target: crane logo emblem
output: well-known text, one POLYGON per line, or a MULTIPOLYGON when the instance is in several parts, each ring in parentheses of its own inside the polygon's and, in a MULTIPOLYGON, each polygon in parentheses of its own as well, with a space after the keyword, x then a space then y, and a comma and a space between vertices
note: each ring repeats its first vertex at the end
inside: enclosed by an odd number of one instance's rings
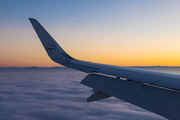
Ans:
POLYGON ((46 51, 47 49, 47 52, 51 54, 55 52, 56 50, 55 46, 53 45, 48 45, 46 51))

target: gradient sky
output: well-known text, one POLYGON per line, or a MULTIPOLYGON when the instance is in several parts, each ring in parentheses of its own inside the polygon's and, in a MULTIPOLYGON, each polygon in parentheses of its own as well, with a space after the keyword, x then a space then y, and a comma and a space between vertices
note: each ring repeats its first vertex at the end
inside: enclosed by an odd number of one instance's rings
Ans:
POLYGON ((159 65, 176 66, 180 66, 180 0, 136 0, 137 1, 131 0, 124 1, 118 0, 64 0, 53 0, 49 1, 39 0, 0 0, 0 67, 9 67, 13 66, 20 67, 27 67, 34 66, 45 67, 60 66, 50 60, 29 21, 27 18, 36 18, 62 47, 68 54, 77 59, 100 63, 124 66, 134 66, 138 65, 143 66, 159 65))

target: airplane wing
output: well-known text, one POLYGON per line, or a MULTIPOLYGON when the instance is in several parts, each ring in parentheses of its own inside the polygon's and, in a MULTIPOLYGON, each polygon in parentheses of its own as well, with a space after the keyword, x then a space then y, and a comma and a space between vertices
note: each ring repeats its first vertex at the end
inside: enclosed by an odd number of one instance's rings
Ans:
POLYGON ((132 68, 116 66, 88 62, 75 59, 68 55, 58 44, 42 26, 38 21, 33 18, 29 18, 30 21, 42 43, 45 49, 49 56, 53 61, 65 66, 84 72, 89 73, 80 83, 92 88, 94 93, 87 99, 88 102, 95 101, 107 98, 113 96, 120 99, 155 113, 165 117, 172 120, 179 120, 180 118, 180 74, 162 72, 132 68))

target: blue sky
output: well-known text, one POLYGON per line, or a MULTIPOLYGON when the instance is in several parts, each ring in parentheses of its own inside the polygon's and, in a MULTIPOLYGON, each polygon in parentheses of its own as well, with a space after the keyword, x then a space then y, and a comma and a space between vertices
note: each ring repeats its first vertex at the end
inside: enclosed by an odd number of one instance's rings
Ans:
POLYGON ((180 57, 177 56, 180 54, 179 44, 180 34, 179 36, 180 26, 180 7, 179 9, 180 2, 175 0, 171 1, 167 0, 149 0, 145 1, 139 0, 135 1, 131 0, 126 1, 116 0, 111 1, 109 0, 93 0, 89 1, 79 0, 76 1, 72 0, 65 0, 58 1, 54 0, 50 1, 37 0, 39 1, 31 0, 18 0, 14 1, 6 0, 1 0, 0 9, 0 32, 1 36, 0 55, 2 56, 0 66, 58 66, 49 59, 39 41, 30 23, 27 18, 31 17, 37 19, 57 41, 67 53, 76 58, 89 61, 123 66, 138 65, 180 65, 180 57))

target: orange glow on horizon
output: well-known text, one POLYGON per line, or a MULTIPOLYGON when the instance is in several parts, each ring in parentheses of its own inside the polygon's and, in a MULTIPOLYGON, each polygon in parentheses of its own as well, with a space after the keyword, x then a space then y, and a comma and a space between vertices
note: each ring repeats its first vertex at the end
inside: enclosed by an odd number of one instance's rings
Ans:
MULTIPOLYGON (((101 56, 97 54, 93 54, 94 55, 90 56, 92 55, 81 57, 82 59, 79 60, 89 61, 97 63, 107 64, 111 65, 124 66, 158 66, 156 65, 163 66, 180 66, 180 56, 172 55, 169 57, 170 55, 165 56, 165 55, 160 57, 154 56, 145 56, 137 55, 133 56, 129 55, 125 56, 119 56, 111 54, 112 55, 102 55, 101 53, 101 56)), ((25 59, 24 57, 23 61, 19 59, 15 59, 12 61, 5 59, 0 61, 0 67, 35 67, 33 66, 42 67, 54 67, 59 66, 59 67, 63 66, 59 64, 54 62, 46 55, 42 56, 37 56, 34 58, 29 58, 25 59)), ((81 58, 79 57, 78 56, 74 58, 81 58)))

